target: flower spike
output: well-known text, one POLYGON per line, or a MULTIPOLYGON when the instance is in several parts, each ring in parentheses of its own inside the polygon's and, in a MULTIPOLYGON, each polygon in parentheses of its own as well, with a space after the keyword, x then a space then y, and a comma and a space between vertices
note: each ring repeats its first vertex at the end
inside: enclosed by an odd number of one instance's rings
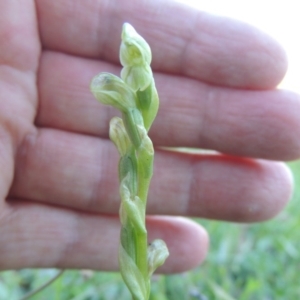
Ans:
POLYGON ((96 99, 106 105, 110 105, 120 110, 123 118, 115 117, 111 119, 109 136, 115 145, 120 155, 119 166, 119 174, 121 203, 119 212, 120 216, 121 227, 119 253, 119 264, 122 277, 131 293, 134 300, 148 300, 150 295, 150 279, 156 268, 163 264, 169 254, 166 244, 161 240, 154 240, 148 247, 147 232, 145 223, 147 195, 153 171, 154 148, 151 140, 148 135, 149 129, 157 113, 159 101, 150 65, 151 61, 151 50, 148 44, 135 30, 130 24, 124 23, 120 51, 120 60, 122 65, 121 78, 108 73, 101 73, 93 78, 90 88, 96 99))

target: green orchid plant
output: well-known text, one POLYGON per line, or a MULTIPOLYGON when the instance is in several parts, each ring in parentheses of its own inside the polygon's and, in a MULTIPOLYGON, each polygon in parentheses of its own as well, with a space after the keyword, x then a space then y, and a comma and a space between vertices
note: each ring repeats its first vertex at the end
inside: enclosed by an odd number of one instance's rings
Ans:
POLYGON ((156 268, 163 264, 169 254, 167 247, 164 241, 158 239, 148 244, 147 233, 145 222, 147 197, 150 182, 153 172, 154 147, 148 135, 148 132, 156 116, 159 105, 159 100, 150 65, 152 57, 150 48, 146 41, 140 36, 130 24, 124 23, 122 33, 120 51, 120 61, 122 65, 121 78, 109 73, 100 73, 92 79, 90 87, 92 93, 101 103, 115 107, 122 113, 122 118, 114 117, 110 122, 109 136, 115 145, 120 155, 119 166, 119 174, 121 205, 119 210, 121 225, 119 252, 119 266, 123 279, 130 291, 134 300, 148 300, 150 295, 150 279, 156 268))

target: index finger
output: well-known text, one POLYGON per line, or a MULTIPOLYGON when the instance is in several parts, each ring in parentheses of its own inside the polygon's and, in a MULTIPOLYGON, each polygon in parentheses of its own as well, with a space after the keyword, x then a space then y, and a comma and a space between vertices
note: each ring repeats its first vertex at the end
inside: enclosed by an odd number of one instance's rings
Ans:
POLYGON ((177 2, 164 0, 144 1, 104 1, 100 0, 92 1, 78 1, 68 0, 64 1, 36 0, 41 37, 44 48, 81 56, 102 59, 117 63, 121 29, 122 24, 126 21, 132 23, 141 34, 149 43, 153 52, 153 68, 157 71, 179 74, 214 84, 234 87, 256 89, 266 89, 274 87, 282 80, 287 68, 287 61, 284 51, 274 40, 250 26, 240 22, 221 17, 217 17, 201 12, 177 2))

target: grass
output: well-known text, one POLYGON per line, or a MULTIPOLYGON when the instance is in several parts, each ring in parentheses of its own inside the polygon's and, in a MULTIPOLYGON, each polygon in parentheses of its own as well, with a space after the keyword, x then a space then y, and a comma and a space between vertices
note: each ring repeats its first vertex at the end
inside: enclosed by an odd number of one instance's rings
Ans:
MULTIPOLYGON (((298 282, 300 266, 300 252, 299 248, 300 234, 300 161, 289 164, 295 176, 296 189, 292 200, 284 211, 276 218, 268 222, 252 225, 243 225, 204 220, 198 220, 209 232, 211 239, 211 245, 210 252, 206 261, 203 265, 190 272, 182 274, 169 276, 154 276, 152 287, 151 300, 187 300, 191 299, 206 300, 214 299, 221 300, 255 300, 300 299, 300 286, 298 282)), ((39 294, 32 298, 32 300, 91 300, 130 299, 130 295, 123 283, 119 274, 87 271, 67 271, 56 281, 50 286, 39 294)), ((50 269, 44 270, 30 270, 26 269, 19 271, 8 271, 0 273, 0 299, 11 300, 19 299, 22 295, 39 286, 56 274, 57 270, 50 269)))

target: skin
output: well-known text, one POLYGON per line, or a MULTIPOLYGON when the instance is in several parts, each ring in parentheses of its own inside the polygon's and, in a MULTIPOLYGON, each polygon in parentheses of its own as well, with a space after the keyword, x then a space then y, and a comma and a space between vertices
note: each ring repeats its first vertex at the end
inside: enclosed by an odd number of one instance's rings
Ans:
POLYGON ((185 271, 196 266, 204 260, 208 247, 208 235, 201 226, 181 216, 192 216, 237 222, 255 222, 269 219, 281 211, 291 196, 293 181, 289 170, 281 161, 300 158, 300 96, 290 91, 275 90, 276 85, 282 80, 287 68, 287 60, 283 50, 274 40, 248 25, 229 19, 209 15, 172 1, 106 1, 0 0, 0 184, 0 269, 14 269, 30 267, 89 268, 103 270, 116 270, 119 233, 118 209, 119 205, 117 166, 118 154, 108 137, 108 123, 115 111, 96 102, 89 90, 89 82, 95 74, 104 71, 119 74, 118 52, 122 24, 126 21, 132 24, 151 46, 153 54, 152 65, 161 103, 160 111, 149 134, 156 147, 155 170, 149 198, 148 211, 150 215, 147 222, 150 239, 161 238, 168 244, 171 256, 159 271, 168 273, 185 271), (161 146, 191 147, 217 150, 225 155, 174 152, 161 149, 161 146))

